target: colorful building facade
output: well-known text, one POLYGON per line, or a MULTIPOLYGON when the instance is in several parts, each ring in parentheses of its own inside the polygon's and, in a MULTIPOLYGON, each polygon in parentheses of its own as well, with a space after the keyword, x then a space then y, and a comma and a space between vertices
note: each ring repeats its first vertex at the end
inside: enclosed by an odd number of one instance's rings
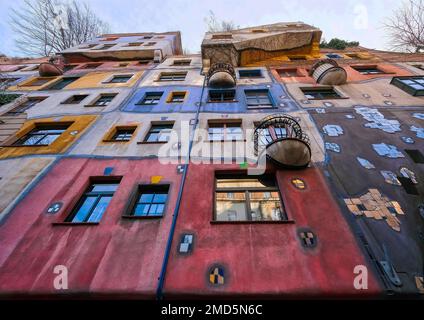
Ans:
POLYGON ((53 60, 4 61, 0 64, 1 80, 7 89, 1 93, 12 100, 0 106, 0 297, 52 297, 171 299, 176 298, 360 298, 423 295, 424 243, 424 123, 424 59, 423 55, 390 53, 358 47, 332 51, 319 49, 321 30, 299 22, 275 24, 205 35, 200 54, 182 55, 180 32, 103 35, 77 47, 65 50, 53 60))

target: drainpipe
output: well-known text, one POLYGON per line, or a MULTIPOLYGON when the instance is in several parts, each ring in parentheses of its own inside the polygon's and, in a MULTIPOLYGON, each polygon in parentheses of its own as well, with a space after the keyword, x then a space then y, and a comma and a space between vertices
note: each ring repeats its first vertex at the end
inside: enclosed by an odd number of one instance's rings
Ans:
POLYGON ((182 198, 185 183, 189 166, 191 152, 193 144, 195 131, 197 128, 199 120, 199 116, 202 103, 206 80, 206 75, 203 82, 201 94, 196 113, 195 120, 192 131, 190 134, 189 147, 185 159, 183 175, 182 175, 175 208, 174 209, 172 222, 169 233, 168 237, 164 256, 161 270, 160 275, 158 279, 159 280, 158 287, 156 293, 156 300, 163 300, 163 288, 166 275, 167 267, 176 225, 182 198))

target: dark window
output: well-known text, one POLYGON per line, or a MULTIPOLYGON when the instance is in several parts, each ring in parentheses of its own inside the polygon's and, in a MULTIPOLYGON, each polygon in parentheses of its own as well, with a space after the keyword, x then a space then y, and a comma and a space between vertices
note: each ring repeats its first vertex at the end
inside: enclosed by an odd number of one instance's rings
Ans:
POLYGON ((173 124, 154 124, 156 125, 152 125, 144 141, 147 142, 167 142, 170 138, 171 133, 173 126, 173 124))
POLYGON ((132 77, 132 75, 115 75, 107 82, 112 83, 125 83, 129 81, 132 77))
POLYGON ((209 90, 209 98, 208 102, 236 102, 235 97, 236 91, 232 89, 230 90, 209 90))
POLYGON ((0 78, 0 85, 1 87, 6 86, 6 87, 10 85, 14 82, 19 80, 21 78, 0 78))
POLYGON ((241 122, 230 122, 218 123, 210 122, 208 130, 209 140, 214 141, 234 141, 243 139, 243 133, 241 125, 241 122))
POLYGON ((398 177, 398 179, 406 192, 406 193, 414 195, 419 195, 419 193, 415 185, 410 178, 402 177, 398 177))
POLYGON ((48 97, 31 97, 26 101, 24 102, 15 108, 5 114, 8 115, 13 115, 20 114, 24 112, 30 108, 34 106, 47 98, 48 97))
POLYGON ((84 65, 82 69, 95 69, 101 65, 101 63, 89 63, 85 65, 84 65))
POLYGON ((131 42, 133 43, 128 43, 128 45, 127 46, 129 47, 140 46, 144 43, 142 42, 131 42))
POLYGON ((187 72, 174 72, 176 73, 168 72, 162 72, 159 77, 159 81, 184 81, 187 74, 187 72))
POLYGON ((94 182, 89 186, 79 201, 77 205, 71 214, 67 217, 66 222, 79 223, 95 223, 100 221, 112 198, 119 185, 119 182, 115 181, 94 182))
POLYGON ((154 36, 147 35, 142 37, 144 38, 142 39, 150 39, 154 36))
POLYGON ((411 77, 394 77, 390 83, 410 94, 414 96, 424 96, 424 76, 413 76, 411 77))
POLYGON ((145 46, 152 46, 156 44, 156 42, 149 42, 144 45, 145 46))
POLYGON ((337 54, 327 54, 326 56, 331 59, 338 59, 342 58, 342 56, 337 54))
POLYGON ((304 93, 305 97, 312 100, 317 99, 315 100, 326 99, 338 99, 343 98, 332 88, 301 88, 302 92, 304 93))
POLYGON ((239 70, 239 77, 242 78, 255 78, 262 77, 262 71, 259 69, 253 69, 249 70, 239 70))
POLYGON ((131 216, 152 217, 163 216, 165 209, 166 204, 168 199, 169 185, 141 185, 139 187, 135 203, 131 212, 131 216))
POLYGON ((276 221, 287 220, 280 198, 277 184, 274 177, 270 175, 265 175, 258 177, 251 177, 244 175, 216 175, 216 181, 215 204, 215 221, 276 221))
POLYGON ((213 34, 212 37, 212 39, 232 39, 232 34, 213 34))
POLYGON ((147 92, 143 98, 136 104, 145 105, 154 105, 158 104, 163 94, 163 92, 147 92))
POLYGON ((405 151, 412 159, 415 163, 424 163, 424 156, 419 150, 411 149, 413 150, 408 150, 406 149, 405 151))
POLYGON ((296 68, 291 68, 293 69, 279 69, 278 72, 279 76, 282 77, 297 77, 299 76, 296 68))
POLYGON ((178 66, 189 66, 191 64, 191 60, 174 60, 173 63, 173 65, 178 66))
POLYGON ((184 101, 186 94, 185 92, 172 92, 170 98, 168 102, 171 103, 180 103, 184 102, 184 101))
POLYGON ((117 128, 115 133, 114 134, 111 139, 113 141, 130 141, 136 129, 135 127, 131 128, 117 128))
POLYGON ((32 130, 24 136, 16 141, 13 145, 20 146, 40 146, 49 145, 55 141, 69 126, 69 124, 65 125, 45 125, 39 124, 32 130))
POLYGON ((364 75, 384 74, 386 73, 375 66, 352 66, 350 67, 364 75))
POLYGON ((68 65, 70 64, 64 66, 64 72, 70 71, 71 70, 75 68, 77 66, 75 65, 68 65))
POLYGON ((51 90, 60 90, 64 88, 75 81, 79 79, 79 77, 65 77, 67 78, 63 78, 59 81, 54 84, 47 89, 51 90))
POLYGON ((116 93, 112 93, 110 94, 101 94, 99 98, 91 105, 96 106, 105 106, 109 105, 109 104, 114 98, 117 94, 116 93))
POLYGON ((288 58, 290 59, 288 60, 293 61, 302 61, 306 60, 306 57, 304 56, 293 56, 288 58))
POLYGON ((137 63, 141 65, 146 65, 150 63, 152 61, 150 60, 141 60, 137 63))
POLYGON ((245 94, 247 102, 247 106, 250 107, 258 107, 258 108, 262 107, 269 108, 273 106, 273 105, 270 98, 269 92, 266 88, 265 90, 245 90, 245 94))
POLYGON ((82 102, 88 95, 74 95, 70 97, 63 102, 61 103, 64 104, 78 104, 82 102))

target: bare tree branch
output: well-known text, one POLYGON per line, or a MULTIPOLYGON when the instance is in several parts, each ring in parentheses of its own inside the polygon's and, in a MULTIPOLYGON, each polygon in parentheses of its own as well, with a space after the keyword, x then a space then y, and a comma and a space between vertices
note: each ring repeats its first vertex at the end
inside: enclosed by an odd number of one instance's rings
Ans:
POLYGON ((73 0, 65 2, 58 0, 24 0, 24 7, 19 9, 11 9, 10 21, 13 31, 17 34, 16 45, 23 53, 32 56, 36 55, 47 56, 87 41, 103 33, 110 33, 109 25, 98 18, 91 10, 87 4, 73 0))
POLYGON ((233 21, 227 21, 223 20, 219 21, 212 10, 209 11, 209 16, 204 19, 205 22, 207 26, 209 32, 228 32, 239 28, 238 24, 237 26, 233 21))
POLYGON ((402 7, 394 12, 392 17, 387 18, 383 28, 387 31, 390 41, 390 46, 392 50, 397 50, 401 51, 418 53, 424 50, 424 0, 409 0, 403 3, 402 7))

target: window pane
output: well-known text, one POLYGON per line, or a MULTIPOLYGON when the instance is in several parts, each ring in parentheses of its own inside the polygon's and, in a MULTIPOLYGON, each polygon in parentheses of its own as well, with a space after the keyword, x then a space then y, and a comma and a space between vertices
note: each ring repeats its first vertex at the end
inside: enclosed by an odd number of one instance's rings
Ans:
POLYGON ((153 199, 153 203, 165 203, 167 199, 167 194, 155 194, 153 199))
POLYGON ((249 219, 247 219, 246 208, 245 193, 241 192, 235 192, 237 193, 232 193, 231 197, 228 197, 227 193, 216 193, 216 221, 245 221, 249 219))
POLYGON ((72 220, 72 222, 84 222, 88 214, 90 213, 93 206, 96 201, 97 197, 95 196, 87 196, 89 197, 85 197, 82 204, 75 215, 72 220))
POLYGON ((147 216, 149 212, 150 206, 150 204, 137 204, 134 211, 134 216, 147 216))
MULTIPOLYGON (((44 135, 30 135, 26 138, 24 138, 22 145, 34 145, 38 144, 38 141, 43 138, 44 135)), ((18 141, 17 144, 20 144, 18 141)))
POLYGON ((251 212, 251 216, 253 221, 277 221, 282 220, 282 212, 278 192, 249 192, 251 212))
POLYGON ((42 140, 38 142, 38 144, 47 145, 49 145, 55 141, 60 135, 60 134, 55 135, 51 134, 50 135, 46 135, 42 140))
POLYGON ((151 203, 153 200, 154 194, 150 194, 146 193, 140 196, 139 202, 142 203, 151 203))
POLYGON ((117 190, 118 184, 94 184, 91 188, 90 192, 113 192, 117 190))
POLYGON ((263 187, 276 186, 271 182, 269 182, 265 180, 251 179, 218 179, 217 182, 217 188, 259 188, 263 187))
POLYGON ((109 203, 112 198, 112 196, 102 196, 92 212, 88 220, 88 222, 99 222, 109 203))

